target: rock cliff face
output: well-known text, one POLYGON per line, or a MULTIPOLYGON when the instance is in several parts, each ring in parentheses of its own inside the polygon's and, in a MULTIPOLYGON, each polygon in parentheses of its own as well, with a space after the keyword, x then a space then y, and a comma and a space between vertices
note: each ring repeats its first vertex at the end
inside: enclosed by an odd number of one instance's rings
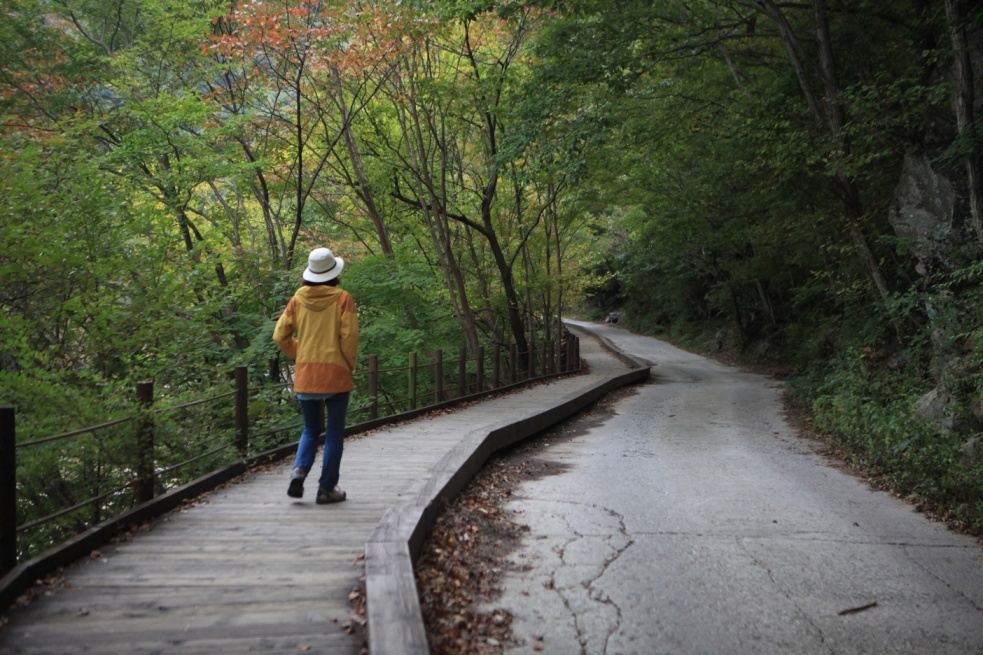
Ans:
MULTIPOLYGON (((939 113, 933 121, 923 144, 932 153, 912 152, 906 153, 888 217, 895 234, 907 242, 916 261, 915 268, 924 282, 920 287, 927 292, 923 307, 931 347, 929 370, 937 385, 918 402, 918 412, 923 419, 944 433, 961 435, 964 440, 964 456, 971 461, 980 461, 983 424, 983 394, 980 349, 973 347, 972 334, 979 331, 978 312, 965 312, 965 300, 957 298, 967 291, 965 285, 978 283, 970 278, 961 284, 939 285, 944 275, 975 264, 971 254, 967 260, 967 247, 979 239, 973 227, 968 169, 949 160, 947 168, 941 169, 937 155, 961 139, 951 118, 939 113)), ((967 45, 970 50, 969 92, 967 96, 973 100, 970 118, 983 115, 983 32, 967 34, 967 45)), ((973 156, 974 144, 961 145, 963 162, 973 156)), ((938 107, 939 112, 948 112, 950 107, 938 107)), ((954 68, 952 76, 954 81, 958 73, 954 68)))
POLYGON ((905 157, 900 179, 895 189, 894 202, 889 213, 889 220, 898 237, 912 241, 912 253, 918 258, 917 271, 924 276, 933 269, 933 262, 938 259, 944 262, 954 239, 954 224, 956 193, 952 183, 933 169, 927 157, 908 152, 905 157))
MULTIPOLYGON (((888 218, 897 236, 910 242, 911 252, 917 260, 916 271, 927 279, 933 273, 950 271, 960 265, 954 259, 954 252, 963 240, 957 216, 959 200, 955 184, 933 168, 931 161, 924 155, 907 153, 888 218)), ((932 324, 930 328, 932 355, 930 370, 936 382, 936 387, 924 395, 918 404, 918 411, 922 418, 943 432, 958 433, 965 437, 964 457, 979 462, 983 412, 980 399, 982 390, 973 388, 971 381, 980 375, 979 367, 974 361, 970 344, 962 336, 966 331, 951 323, 943 309, 951 299, 945 291, 925 300, 925 315, 932 324)))

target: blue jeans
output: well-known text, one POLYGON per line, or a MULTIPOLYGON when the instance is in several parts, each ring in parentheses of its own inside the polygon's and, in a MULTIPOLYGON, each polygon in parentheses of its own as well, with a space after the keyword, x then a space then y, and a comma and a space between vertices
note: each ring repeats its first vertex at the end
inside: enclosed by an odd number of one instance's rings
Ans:
POLYGON ((334 394, 325 399, 309 400, 299 400, 304 420, 304 426, 300 439, 293 468, 302 468, 305 474, 310 472, 314 463, 320 435, 323 431, 325 435, 325 444, 322 459, 322 470, 318 485, 327 490, 333 490, 339 482, 347 408, 350 394, 346 392, 334 394), (327 423, 325 424, 325 409, 327 413, 327 423))

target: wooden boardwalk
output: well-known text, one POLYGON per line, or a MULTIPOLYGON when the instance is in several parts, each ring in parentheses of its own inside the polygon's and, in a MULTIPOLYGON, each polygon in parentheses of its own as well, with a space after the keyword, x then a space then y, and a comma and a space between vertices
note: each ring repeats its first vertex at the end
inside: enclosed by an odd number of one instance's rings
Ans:
POLYGON ((570 398, 603 378, 622 374, 627 367, 589 338, 583 338, 580 351, 591 372, 515 391, 450 412, 443 411, 346 440, 340 486, 348 492, 347 502, 322 507, 315 504, 316 476, 309 479, 304 499, 296 500, 286 496, 291 459, 256 470, 160 519, 149 528, 103 549, 66 570, 64 580, 31 604, 7 611, 0 629, 0 653, 55 654, 92 653, 130 655, 156 653, 360 653, 366 644, 366 631, 352 620, 352 594, 360 590, 366 541, 377 527, 388 509, 418 498, 427 478, 470 433, 512 417, 533 416, 559 399, 570 398))

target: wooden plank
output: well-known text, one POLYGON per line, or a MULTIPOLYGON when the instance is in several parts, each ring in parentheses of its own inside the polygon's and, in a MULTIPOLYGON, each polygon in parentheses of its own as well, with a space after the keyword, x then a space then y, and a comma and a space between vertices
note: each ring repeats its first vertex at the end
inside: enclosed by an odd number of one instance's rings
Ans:
POLYGON ((103 578, 96 580, 80 580, 76 578, 70 579, 71 585, 83 588, 114 586, 159 586, 164 583, 179 585, 206 584, 222 584, 231 585, 248 583, 253 586, 280 584, 300 584, 309 579, 319 580, 322 584, 352 579, 357 581, 357 575, 352 576, 350 572, 335 571, 330 562, 319 560, 313 560, 292 566, 280 563, 275 566, 256 563, 253 568, 262 566, 266 572, 260 574, 242 575, 240 570, 230 568, 226 570, 208 570, 203 567, 189 567, 185 573, 175 573, 175 568, 133 567, 126 571, 109 572, 103 578), (318 565, 323 567, 328 565, 331 572, 312 576, 307 568, 318 565))
MULTIPOLYGON (((32 621, 46 620, 50 616, 77 614, 81 606, 92 613, 118 610, 125 594, 126 607, 136 610, 148 609, 220 606, 230 610, 240 607, 260 604, 254 597, 256 587, 252 584, 217 583, 208 585, 142 586, 131 586, 122 591, 119 587, 102 587, 86 586, 84 595, 68 593, 57 599, 47 598, 32 611, 32 621)), ((335 586, 329 587, 322 582, 315 584, 265 585, 262 591, 262 602, 275 603, 284 607, 314 603, 342 612, 350 611, 347 592, 341 593, 347 583, 357 584, 357 580, 343 581, 335 586)))
POLYGON ((174 607, 167 605, 119 608, 103 610, 86 605, 71 612, 43 614, 44 622, 35 624, 37 628, 49 634, 70 633, 79 637, 102 632, 111 632, 123 625, 133 634, 169 627, 188 631, 192 628, 199 630, 223 627, 236 630, 246 627, 264 634, 275 633, 288 625, 305 626, 346 619, 351 609, 341 604, 332 604, 309 601, 295 604, 250 603, 229 607, 221 606, 190 606, 174 607), (85 612, 85 621, 76 621, 80 612, 85 612))
POLYGON ((116 556, 123 555, 134 555, 170 557, 226 557, 234 555, 238 558, 251 559, 264 559, 272 555, 279 556, 283 550, 288 549, 295 555, 304 556, 309 553, 320 556, 342 557, 361 550, 361 541, 353 551, 351 544, 337 542, 328 544, 312 542, 300 543, 295 539, 269 537, 255 545, 239 540, 218 542, 213 540, 198 544, 190 544, 184 539, 167 539, 149 543, 138 542, 113 552, 116 556))
POLYGON ((208 643, 224 646, 217 653, 243 652, 290 653, 306 652, 301 647, 310 645, 309 652, 319 653, 330 652, 359 653, 361 642, 361 636, 345 634, 340 624, 321 620, 320 627, 310 625, 278 624, 247 626, 217 626, 205 629, 157 628, 135 629, 127 623, 118 624, 112 631, 96 630, 87 633, 66 635, 55 631, 40 630, 20 636, 10 648, 5 648, 4 653, 57 653, 67 655, 78 653, 122 653, 128 655, 135 653, 150 653, 189 652, 188 644, 194 644, 199 648, 208 643))

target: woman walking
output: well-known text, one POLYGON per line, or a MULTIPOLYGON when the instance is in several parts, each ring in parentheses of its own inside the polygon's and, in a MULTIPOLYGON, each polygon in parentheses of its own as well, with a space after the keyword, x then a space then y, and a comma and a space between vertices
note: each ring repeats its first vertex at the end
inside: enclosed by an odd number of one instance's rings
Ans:
POLYGON ((295 360, 294 389, 302 410, 304 424, 287 492, 290 497, 301 498, 304 492, 304 482, 314 463, 320 434, 324 431, 325 439, 321 474, 318 483, 316 504, 336 503, 346 500, 346 493, 338 488, 346 415, 357 358, 359 334, 357 314, 353 297, 338 286, 338 277, 344 267, 344 261, 326 248, 317 248, 310 253, 307 267, 303 274, 303 286, 296 291, 277 322, 272 339, 285 355, 295 360))

